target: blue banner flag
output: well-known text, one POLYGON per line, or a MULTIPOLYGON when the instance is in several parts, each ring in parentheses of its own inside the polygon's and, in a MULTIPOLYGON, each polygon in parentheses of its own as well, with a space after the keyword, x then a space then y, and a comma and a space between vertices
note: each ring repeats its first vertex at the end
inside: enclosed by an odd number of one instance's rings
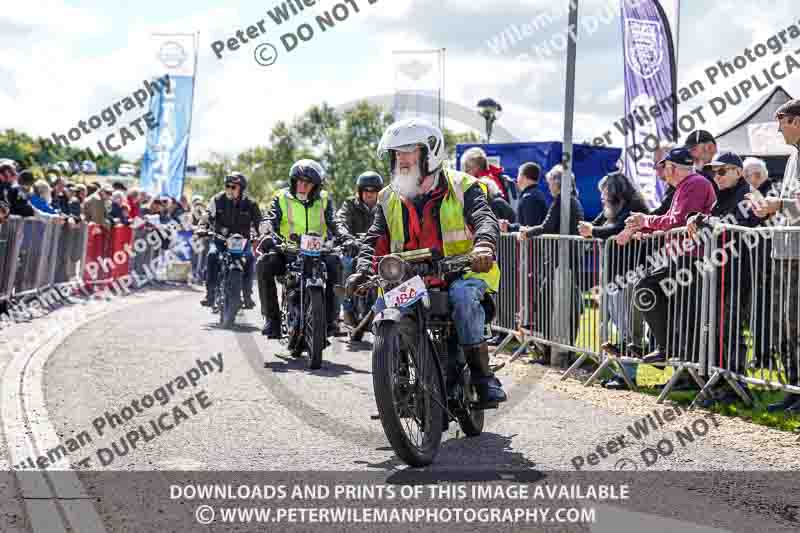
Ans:
POLYGON ((654 150, 661 140, 674 141, 676 136, 677 103, 676 92, 676 71, 673 35, 667 15, 658 0, 622 0, 622 29, 624 53, 625 105, 625 116, 616 126, 626 137, 625 173, 638 185, 645 199, 651 207, 658 206, 667 185, 656 178, 654 150))
POLYGON ((171 85, 170 90, 157 93, 151 98, 150 109, 159 126, 148 131, 146 147, 141 166, 140 187, 152 195, 165 195, 178 199, 182 193, 188 154, 193 100, 196 56, 196 43, 193 35, 153 35, 161 73, 168 73, 171 85))

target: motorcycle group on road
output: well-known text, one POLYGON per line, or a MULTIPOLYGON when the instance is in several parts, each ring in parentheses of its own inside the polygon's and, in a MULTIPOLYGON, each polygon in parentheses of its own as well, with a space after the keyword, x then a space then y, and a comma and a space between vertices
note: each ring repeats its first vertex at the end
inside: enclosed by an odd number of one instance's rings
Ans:
POLYGON ((340 336, 338 298, 342 299, 342 318, 354 343, 371 327, 373 388, 379 416, 386 436, 398 456, 411 467, 432 464, 450 421, 456 421, 467 437, 482 433, 485 409, 495 409, 507 396, 489 364, 489 349, 484 335, 486 323, 491 322, 501 274, 495 260, 500 228, 488 202, 486 185, 472 176, 445 167, 446 151, 441 130, 423 119, 415 118, 395 122, 384 133, 377 148, 379 157, 389 156, 392 181, 388 187, 376 172, 365 172, 356 179, 357 194, 345 201, 336 214, 324 185, 325 171, 318 162, 305 158, 294 163, 289 174, 289 187, 275 192, 264 218, 256 202, 246 196, 247 178, 239 172, 225 176, 225 189, 210 200, 207 220, 200 225, 198 235, 209 239, 205 298, 200 303, 218 313, 221 327, 232 328, 239 309, 256 307, 252 298, 253 272, 257 279, 261 312, 265 319, 262 333, 270 339, 286 339, 290 353, 297 358, 307 351, 310 369, 320 369, 329 337, 340 336))

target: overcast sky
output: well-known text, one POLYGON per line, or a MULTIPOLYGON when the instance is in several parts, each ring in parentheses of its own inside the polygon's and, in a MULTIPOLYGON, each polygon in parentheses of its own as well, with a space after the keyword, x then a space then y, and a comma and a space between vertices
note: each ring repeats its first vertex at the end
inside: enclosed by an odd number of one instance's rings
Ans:
MULTIPOLYGON (((352 0, 360 9, 333 27, 286 53, 279 37, 338 1, 320 0, 319 5, 278 26, 266 14, 279 2, 262 0, 235 2, 140 0, 135 2, 28 0, 7 5, 0 15, 0 128, 16 128, 34 135, 48 136, 54 131, 62 133, 134 91, 153 71, 154 61, 147 42, 152 32, 201 32, 189 161, 195 163, 214 151, 233 154, 247 147, 266 143, 271 126, 278 120, 290 120, 309 106, 325 100, 335 106, 366 97, 392 94, 396 85, 392 50, 445 49, 445 99, 470 110, 481 97, 492 96, 502 104, 505 112, 498 123, 518 140, 560 140, 563 134, 565 52, 556 49, 567 23, 566 8, 559 9, 557 0, 376 0, 352 0), (264 18, 266 33, 218 59, 211 50, 211 42, 226 39, 264 18), (263 41, 277 46, 280 57, 267 68, 254 62, 253 49, 263 41), (515 24, 522 32, 524 23, 539 26, 533 34, 503 48, 501 36, 515 24), (537 57, 536 46, 541 50, 550 43, 554 53, 549 57, 537 57)), ((680 16, 679 86, 704 77, 704 69, 722 59, 730 62, 747 47, 766 40, 800 18, 796 0, 683 0, 680 16)), ((623 59, 618 5, 611 0, 580 0, 582 24, 578 42, 575 139, 579 141, 604 133, 623 112, 623 59)), ((749 99, 708 123, 708 129, 718 134, 772 88, 751 94, 749 99)), ((798 38, 789 51, 762 59, 739 73, 739 78, 753 75, 800 47, 798 38)), ((728 89, 734 82, 725 80, 680 108, 685 112, 728 89)), ((800 95, 800 70, 781 82, 789 94, 800 95)), ((140 139, 124 155, 138 158, 145 145, 140 139)), ((447 122, 455 130, 466 130, 472 127, 459 119, 447 122)), ((122 119, 134 119, 139 114, 133 110, 122 119)))

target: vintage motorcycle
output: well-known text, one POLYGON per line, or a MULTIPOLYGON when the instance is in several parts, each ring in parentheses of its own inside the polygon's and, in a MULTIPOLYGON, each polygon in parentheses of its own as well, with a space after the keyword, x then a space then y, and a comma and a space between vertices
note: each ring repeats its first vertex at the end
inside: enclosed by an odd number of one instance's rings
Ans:
POLYGON ((200 232, 196 235, 201 238, 211 237, 211 246, 217 246, 219 241, 224 242, 226 246, 220 255, 220 270, 212 309, 219 314, 219 323, 221 327, 230 329, 234 326, 236 316, 242 306, 242 291, 249 247, 249 240, 239 233, 226 236, 215 232, 200 232))
MULTIPOLYGON (((410 466, 419 467, 431 464, 439 450, 442 433, 447 430, 450 421, 456 421, 466 436, 479 436, 484 426, 484 411, 478 408, 478 389, 470 382, 470 371, 458 342, 446 288, 429 287, 429 276, 452 282, 468 271, 471 260, 469 255, 443 258, 428 248, 384 256, 379 263, 377 276, 373 276, 362 288, 376 287, 378 291, 373 328, 375 338, 373 348, 373 386, 380 419, 386 436, 397 455, 410 466)), ((494 301, 488 295, 482 302, 488 324, 494 316, 494 301)))
MULTIPOLYGON (((355 342, 361 341, 365 332, 370 328, 374 315, 373 306, 377 298, 377 291, 376 287, 370 287, 362 294, 355 294, 350 296, 353 305, 352 310, 356 326, 351 328, 349 334, 349 340, 355 342)), ((358 255, 358 249, 349 249, 343 248, 343 253, 355 261, 358 255)), ((363 242, 366 236, 365 233, 355 234, 356 242, 363 242)), ((343 297, 347 297, 344 288, 337 288, 337 296, 343 297)))
POLYGON ((326 244, 318 234, 309 234, 298 236, 293 234, 285 243, 278 235, 272 235, 276 242, 275 248, 287 256, 287 273, 277 279, 282 284, 280 294, 282 329, 288 340, 288 347, 293 357, 299 357, 306 350, 310 357, 309 368, 318 370, 322 365, 323 351, 328 344, 325 293, 329 277, 324 259, 327 255, 340 255, 341 249, 326 244))

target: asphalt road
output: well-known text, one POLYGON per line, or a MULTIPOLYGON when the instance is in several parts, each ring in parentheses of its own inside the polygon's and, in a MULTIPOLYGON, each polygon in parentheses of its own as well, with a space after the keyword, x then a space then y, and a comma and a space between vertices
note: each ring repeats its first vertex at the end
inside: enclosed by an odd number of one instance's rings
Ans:
MULTIPOLYGON (((546 368, 528 364, 516 365, 500 373, 511 400, 499 410, 488 412, 485 432, 477 438, 462 438, 452 426, 432 467, 409 471, 394 455, 377 420, 372 388, 370 343, 354 347, 338 339, 326 351, 322 370, 309 371, 305 359, 289 358, 284 345, 261 336, 257 310, 241 314, 237 331, 218 330, 214 316, 198 305, 199 293, 177 292, 157 302, 133 302, 79 328, 50 352, 39 377, 46 409, 28 414, 29 419, 46 416, 62 443, 84 432, 93 438, 62 461, 63 469, 73 464, 87 493, 80 497, 93 504, 106 531, 128 530, 123 524, 152 524, 129 530, 162 530, 157 520, 172 520, 173 530, 198 531, 187 502, 169 498, 169 485, 192 474, 213 480, 295 480, 333 482, 349 479, 385 483, 468 483, 482 482, 577 483, 630 483, 632 494, 626 502, 601 502, 595 506, 600 518, 592 525, 558 525, 552 531, 626 531, 646 527, 651 531, 792 531, 798 528, 797 484, 792 476, 740 472, 776 470, 773 466, 749 460, 735 447, 709 449, 700 437, 646 469, 640 455, 643 444, 629 442, 625 448, 575 474, 575 456, 586 456, 624 432, 638 418, 621 416, 568 397, 544 385, 546 368), (131 448, 125 444, 125 434, 163 414, 175 427, 131 448), (169 397, 164 406, 158 402, 114 428, 110 424, 121 411, 160 389, 169 397), (184 416, 175 416, 174 407, 179 405, 184 416), (700 472, 716 471, 714 479, 700 472)), ((20 516, 25 503, 18 494, 3 508, 7 530, 37 531, 30 516, 20 516)), ((0 490, 12 495, 14 480, 0 480, 0 490)), ((5 434, 5 446, 14 441, 5 434)), ((395 530, 412 529, 407 523, 395 530)))

